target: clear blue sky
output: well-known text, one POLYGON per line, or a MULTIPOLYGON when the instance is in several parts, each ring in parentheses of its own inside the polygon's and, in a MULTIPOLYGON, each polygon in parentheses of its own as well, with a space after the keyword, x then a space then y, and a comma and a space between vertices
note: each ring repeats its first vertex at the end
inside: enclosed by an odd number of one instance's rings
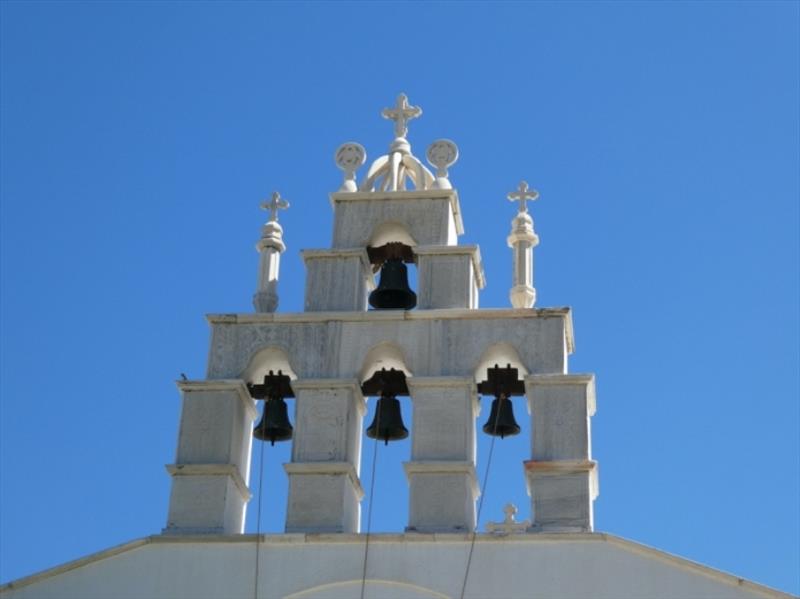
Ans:
MULTIPOLYGON (((257 203, 277 188, 293 205, 281 218, 288 247, 282 263, 280 311, 301 311, 304 273, 299 249, 329 246, 332 217, 327 197, 341 182, 331 156, 340 142, 357 140, 373 159, 386 151, 392 128, 378 113, 403 90, 425 113, 410 126, 410 139, 418 156, 438 136, 456 140, 462 156, 450 174, 460 194, 466 230, 461 242, 480 244, 488 281, 481 306, 507 307, 511 257, 505 242, 514 208, 504 197, 523 177, 542 193, 533 210, 541 245, 536 249, 538 306, 573 306, 576 339, 570 371, 597 373, 598 411, 593 423, 595 457, 600 461, 600 496, 596 503, 596 529, 629 538, 788 591, 800 593, 798 274, 799 51, 798 2, 454 3, 141 3, 1 2, 0 158, 2 194, 2 408, 0 424, 0 579, 6 581, 160 530, 165 522, 170 482, 162 465, 173 461, 179 410, 178 374, 203 378, 209 334, 204 313, 250 312, 258 263, 254 248, 264 216, 257 203)), ((528 511, 522 472, 529 428, 517 403, 523 435, 497 445, 482 521, 500 519, 507 500, 528 511)), ((380 454, 373 529, 398 531, 405 523, 407 441, 380 454)), ((285 505, 287 444, 266 450, 263 530, 281 531, 285 505)), ((482 435, 479 470, 482 474, 488 445, 482 435)))

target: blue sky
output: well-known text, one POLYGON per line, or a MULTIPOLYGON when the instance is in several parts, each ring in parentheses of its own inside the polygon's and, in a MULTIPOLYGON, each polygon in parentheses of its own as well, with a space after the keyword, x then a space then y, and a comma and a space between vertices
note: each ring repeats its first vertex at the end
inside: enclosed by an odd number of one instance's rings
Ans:
MULTIPOLYGON (((796 2, 457 3, 143 3, 3 2, 0 6, 0 151, 2 310, 0 438, 0 577, 4 582, 161 529, 165 522, 170 480, 162 467, 173 460, 179 409, 178 374, 203 378, 208 339, 204 313, 252 311, 262 199, 276 188, 293 204, 281 217, 288 249, 282 260, 280 312, 302 311, 304 270, 298 250, 329 246, 332 217, 327 195, 341 184, 332 153, 344 140, 360 141, 372 160, 387 150, 392 126, 378 115, 403 90, 425 113, 411 124, 409 138, 418 157, 434 138, 453 138, 462 154, 450 176, 460 195, 466 231, 460 242, 480 244, 488 283, 480 298, 483 307, 507 307, 511 257, 504 241, 515 209, 504 197, 523 177, 542 193, 532 210, 542 244, 536 249, 538 306, 573 306, 576 342, 570 370, 597 374, 598 410, 593 422, 594 454, 600 465, 600 496, 595 505, 596 527, 790 592, 800 593, 798 271, 800 5, 796 2)), ((529 426, 520 437, 497 442, 481 521, 499 520, 507 500, 528 511, 522 472, 529 426)), ((372 530, 398 531, 406 524, 405 442, 380 450, 372 530)), ((262 530, 282 530, 289 444, 265 449, 262 530)), ((481 436, 479 470, 483 474, 488 438, 481 436)))

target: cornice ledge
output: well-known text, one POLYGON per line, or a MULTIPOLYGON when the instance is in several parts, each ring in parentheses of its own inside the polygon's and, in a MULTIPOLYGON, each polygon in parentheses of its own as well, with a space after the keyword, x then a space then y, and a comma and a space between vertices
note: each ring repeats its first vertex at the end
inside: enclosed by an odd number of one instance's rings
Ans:
POLYGON ((406 378, 407 385, 411 388, 445 387, 449 388, 458 387, 466 387, 473 388, 475 385, 475 380, 473 376, 411 376, 406 378))
POLYGON ((182 393, 202 392, 225 391, 235 390, 251 420, 255 420, 258 415, 254 400, 251 397, 243 380, 239 379, 206 379, 202 380, 180 380, 175 382, 182 393))
POLYGON ((524 470, 533 474, 571 474, 589 472, 593 472, 597 467, 597 462, 593 460, 552 460, 546 461, 532 460, 523 461, 524 470))
POLYGON ((233 480, 242 497, 247 501, 251 498, 251 494, 238 468, 235 464, 168 464, 164 466, 171 476, 210 476, 221 475, 230 476, 233 480))
POLYGON ((287 474, 309 475, 320 474, 346 474, 353 485, 359 500, 364 497, 364 491, 354 466, 348 462, 291 462, 283 464, 284 469, 287 474))
POLYGON ((468 461, 446 460, 437 461, 431 460, 422 460, 418 461, 411 461, 402 463, 409 485, 411 482, 410 478, 412 474, 466 474, 470 481, 474 499, 478 498, 480 494, 474 463, 468 461))
POLYGON ((452 308, 404 311, 402 310, 344 311, 276 313, 240 313, 206 314, 206 320, 211 324, 252 324, 341 321, 367 322, 376 321, 458 319, 462 320, 481 319, 551 318, 567 318, 567 341, 570 351, 572 351, 571 332, 571 307, 552 307, 550 308, 527 308, 523 309, 503 308, 484 308, 478 309, 452 308))

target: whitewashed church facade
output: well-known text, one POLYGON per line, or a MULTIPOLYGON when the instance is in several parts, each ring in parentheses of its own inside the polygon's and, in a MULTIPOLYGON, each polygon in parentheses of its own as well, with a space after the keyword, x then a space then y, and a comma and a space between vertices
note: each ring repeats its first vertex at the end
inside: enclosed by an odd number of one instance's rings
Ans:
POLYGON ((3 598, 119 599, 126 598, 246 599, 401 598, 704 598, 789 597, 783 593, 593 529, 593 502, 598 493, 597 463, 592 459, 590 421, 595 409, 594 375, 567 373, 573 330, 569 308, 534 308, 533 249, 539 241, 525 203, 538 195, 523 182, 508 198, 519 203, 508 240, 514 262, 509 309, 479 309, 478 300, 484 277, 479 247, 458 244, 463 227, 458 195, 447 172, 459 154, 451 140, 434 140, 426 153, 433 172, 414 156, 407 138, 408 121, 422 114, 403 94, 383 115, 395 123, 389 152, 374 162, 359 183, 356 171, 366 162, 365 149, 353 141, 338 148, 335 159, 344 176, 340 189, 329 196, 335 213, 331 247, 302 251, 306 269, 305 312, 277 313, 279 259, 285 248, 277 211, 289 206, 277 193, 263 206, 271 212, 259 243, 260 261, 254 313, 209 315, 212 331, 206 379, 179 381, 183 404, 175 461, 166 467, 173 484, 164 531, 0 587, 3 598), (517 433, 507 410, 511 396, 520 396, 531 414, 530 455, 520 456, 531 501, 526 521, 517 522, 510 506, 505 521, 476 532, 476 506, 481 492, 475 468, 479 394, 496 396, 485 432, 495 435, 517 433), (361 504, 364 493, 361 460, 367 396, 380 396, 379 416, 365 432, 374 439, 389 442, 408 433, 389 409, 397 394, 411 397, 411 457, 403 464, 409 487, 407 526, 402 534, 363 530, 361 504), (286 464, 288 503, 284 534, 243 535, 248 500, 253 432, 260 402, 265 408, 256 443, 292 438, 291 461, 286 464), (284 397, 295 397, 293 432, 280 409, 284 397), (403 288, 406 264, 417 265, 417 290, 403 288))

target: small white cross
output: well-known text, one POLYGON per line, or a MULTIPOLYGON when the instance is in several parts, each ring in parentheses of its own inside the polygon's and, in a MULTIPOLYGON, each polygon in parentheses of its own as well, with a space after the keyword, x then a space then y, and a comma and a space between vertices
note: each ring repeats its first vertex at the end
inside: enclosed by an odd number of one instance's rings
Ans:
POLYGON ((394 132, 396 137, 405 137, 408 131, 407 122, 418 117, 422 114, 422 108, 409 105, 407 97, 403 92, 398 97, 394 108, 385 108, 381 113, 384 118, 394 121, 394 132))
POLYGON ((269 201, 262 202, 260 206, 263 210, 270 212, 269 222, 277 222, 278 212, 279 209, 286 209, 290 206, 289 202, 279 196, 281 195, 276 191, 272 193, 271 200, 269 201))
POLYGON ((509 503, 504 506, 503 511, 505 515, 505 519, 504 524, 509 525, 516 523, 515 519, 518 509, 513 504, 509 503))
POLYGON ((530 190, 527 181, 521 181, 517 190, 508 194, 507 196, 510 201, 519 201, 519 206, 518 213, 527 213, 527 207, 526 202, 529 200, 534 201, 539 197, 539 193, 535 190, 530 190))

